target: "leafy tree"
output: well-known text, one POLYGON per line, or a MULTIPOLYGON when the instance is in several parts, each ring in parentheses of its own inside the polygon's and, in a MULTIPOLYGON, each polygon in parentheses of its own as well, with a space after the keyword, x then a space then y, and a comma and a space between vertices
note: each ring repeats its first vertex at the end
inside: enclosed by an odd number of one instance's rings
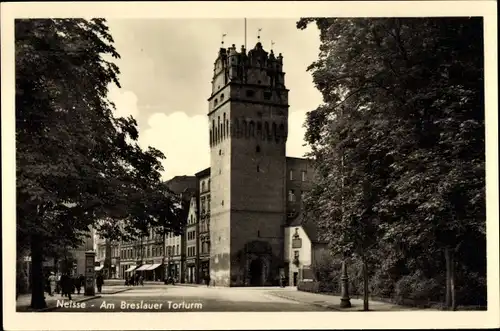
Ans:
POLYGON ((485 171, 482 20, 478 18, 390 18, 358 19, 308 18, 300 20, 297 25, 302 29, 312 22, 316 23, 320 31, 321 42, 319 59, 309 67, 316 85, 323 95, 324 104, 308 114, 306 139, 311 146, 321 174, 315 198, 311 198, 311 208, 322 214, 325 231, 329 231, 331 246, 351 250, 364 259, 367 252, 374 256, 387 244, 394 251, 390 265, 397 265, 402 259, 413 263, 406 272, 414 273, 417 268, 423 268, 422 257, 436 261, 435 255, 444 256, 447 273, 447 306, 455 307, 455 267, 464 270, 475 264, 472 269, 485 276, 485 171), (480 245, 475 258, 457 259, 472 242, 480 245), (342 176, 346 183, 343 194, 339 180, 342 176), (472 263, 478 259, 483 263, 472 263))
POLYGON ((113 113, 114 105, 107 100, 108 85, 113 83, 119 86, 118 78, 119 70, 117 66, 104 58, 119 58, 104 19, 26 19, 15 22, 16 46, 16 98, 17 190, 17 230, 18 246, 29 246, 32 257, 32 308, 45 308, 42 265, 48 243, 54 246, 74 247, 79 245, 83 237, 88 235, 89 226, 94 225, 107 237, 130 236, 145 229, 151 218, 149 207, 155 197, 154 191, 160 179, 162 153, 151 147, 144 152, 137 144, 138 135, 137 124, 134 118, 114 118, 113 113))

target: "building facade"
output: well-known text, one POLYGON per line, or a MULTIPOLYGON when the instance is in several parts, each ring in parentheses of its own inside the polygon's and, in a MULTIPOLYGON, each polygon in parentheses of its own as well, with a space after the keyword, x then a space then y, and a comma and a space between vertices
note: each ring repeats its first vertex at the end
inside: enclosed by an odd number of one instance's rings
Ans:
POLYGON ((314 169, 307 159, 286 157, 286 146, 288 131, 288 90, 285 85, 282 54, 275 56, 274 51, 266 52, 259 41, 249 52, 243 47, 238 52, 234 46, 220 49, 215 61, 208 112, 210 167, 190 176, 177 176, 168 182, 171 190, 183 197, 186 227, 181 235, 169 234, 165 239, 152 236, 133 243, 120 243, 120 276, 124 277, 128 273, 148 270, 159 264, 164 266, 162 276, 171 275, 180 282, 203 283, 208 277, 213 285, 224 286, 251 286, 278 285, 280 275, 285 275, 295 285, 301 277, 300 269, 312 264, 312 258, 315 247, 321 246, 311 234, 311 228, 306 231, 300 220, 303 193, 310 189, 314 169))

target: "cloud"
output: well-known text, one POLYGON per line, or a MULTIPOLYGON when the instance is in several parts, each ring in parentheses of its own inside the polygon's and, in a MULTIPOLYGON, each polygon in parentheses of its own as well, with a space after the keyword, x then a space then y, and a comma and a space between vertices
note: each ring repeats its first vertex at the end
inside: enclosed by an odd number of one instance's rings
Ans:
POLYGON ((165 169, 164 175, 164 179, 168 179, 178 175, 194 175, 195 173, 204 169, 210 165, 209 140, 207 117, 202 115, 192 116, 188 116, 183 112, 177 112, 167 115, 163 113, 156 113, 150 116, 148 120, 149 128, 142 131, 139 138, 141 147, 146 148, 150 146, 158 149, 164 153, 167 158, 162 162, 165 169))
POLYGON ((116 109, 114 113, 114 117, 127 117, 131 115, 136 119, 139 115, 138 103, 138 99, 135 93, 131 91, 120 89, 115 86, 109 87, 108 99, 115 104, 116 109))

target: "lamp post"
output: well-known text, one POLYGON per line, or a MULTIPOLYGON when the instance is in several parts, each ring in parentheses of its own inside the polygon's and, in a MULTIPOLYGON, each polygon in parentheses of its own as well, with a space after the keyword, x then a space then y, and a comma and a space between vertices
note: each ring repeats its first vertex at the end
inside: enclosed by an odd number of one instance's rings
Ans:
POLYGON ((341 300, 340 307, 343 308, 350 308, 351 306, 349 294, 348 281, 349 281, 347 271, 346 263, 346 259, 345 256, 342 262, 341 275, 341 300))

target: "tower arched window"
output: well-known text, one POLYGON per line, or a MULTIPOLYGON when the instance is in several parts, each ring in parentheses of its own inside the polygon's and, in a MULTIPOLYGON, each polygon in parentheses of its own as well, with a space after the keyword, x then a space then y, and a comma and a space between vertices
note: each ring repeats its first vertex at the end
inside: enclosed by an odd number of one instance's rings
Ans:
POLYGON ((216 98, 214 101, 214 106, 215 108, 218 104, 218 100, 216 98))
POLYGON ((236 117, 233 121, 232 128, 232 132, 234 137, 238 137, 239 133, 239 121, 236 117))
POLYGON ((221 103, 224 99, 224 94, 221 94, 220 97, 220 98, 221 103))
POLYGON ((216 135, 215 120, 212 120, 212 144, 214 145, 216 142, 216 135))
POLYGON ((270 135, 270 130, 268 121, 267 123, 266 121, 264 127, 265 127, 264 138, 264 139, 268 139, 270 135))
POLYGON ((258 138, 261 138, 262 136, 262 124, 259 120, 259 122, 257 122, 257 129, 256 134, 258 138))
POLYGON ((218 116, 217 129, 217 142, 220 142, 221 138, 220 125, 220 116, 218 116))
POLYGON ((284 142, 286 139, 286 134, 284 124, 282 124, 284 123, 280 124, 279 131, 279 133, 283 140, 284 142))
POLYGON ((213 143, 213 141, 212 130, 209 130, 209 142, 211 146, 213 143))
POLYGON ((273 122, 272 125, 272 135, 273 137, 276 141, 277 143, 279 140, 277 130, 277 126, 275 122, 273 122))
POLYGON ((229 125, 229 121, 230 120, 226 119, 226 136, 229 136, 230 130, 229 125))
POLYGON ((243 136, 245 137, 249 136, 248 135, 247 123, 246 120, 243 120, 243 136))
POLYGON ((255 123, 252 121, 250 121, 249 126, 249 137, 253 138, 255 135, 255 123))
POLYGON ((226 113, 224 113, 223 116, 222 131, 223 138, 227 137, 226 136, 226 113))

